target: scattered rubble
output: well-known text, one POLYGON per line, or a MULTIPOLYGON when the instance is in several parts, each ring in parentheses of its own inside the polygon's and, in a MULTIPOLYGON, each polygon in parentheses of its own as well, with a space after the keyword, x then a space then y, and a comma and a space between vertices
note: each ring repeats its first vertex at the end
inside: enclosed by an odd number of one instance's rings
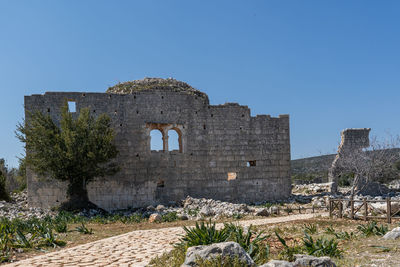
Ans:
POLYGON ((389 240, 394 240, 399 238, 400 236, 400 227, 397 227, 395 228, 389 232, 386 233, 383 237, 384 239, 389 240))
POLYGON ((53 215, 56 213, 48 209, 36 208, 28 207, 27 200, 27 193, 28 192, 24 191, 19 193, 11 193, 11 202, 0 201, 0 218, 2 217, 10 219, 19 218, 27 219, 35 217, 38 218, 42 218, 48 215, 53 215))
POLYGON ((227 257, 225 256, 232 257, 237 257, 241 262, 245 262, 247 266, 255 266, 254 262, 247 252, 236 242, 223 242, 221 243, 215 243, 210 245, 204 246, 196 246, 188 248, 184 264, 180 267, 189 267, 196 266, 196 261, 198 258, 205 259, 210 259, 214 258, 218 256, 227 257))

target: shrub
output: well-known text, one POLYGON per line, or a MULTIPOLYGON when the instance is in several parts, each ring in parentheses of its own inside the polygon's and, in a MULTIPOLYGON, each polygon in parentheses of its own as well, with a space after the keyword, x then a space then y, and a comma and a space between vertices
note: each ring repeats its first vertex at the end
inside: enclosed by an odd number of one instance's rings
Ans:
POLYGON ((201 245, 208 245, 213 243, 217 243, 226 241, 228 237, 228 233, 225 229, 217 230, 214 222, 213 224, 210 219, 209 223, 201 222, 200 224, 196 222, 195 227, 191 228, 183 227, 185 233, 184 237, 180 239, 180 243, 176 244, 179 246, 183 244, 186 248, 189 247, 201 245))
POLYGON ((93 230, 91 228, 90 230, 85 226, 83 222, 82 221, 81 225, 76 227, 76 231, 77 231, 84 234, 93 234, 93 230))
POLYGON ((59 233, 66 233, 67 231, 67 223, 64 221, 56 221, 54 224, 54 229, 59 233))
POLYGON ((388 231, 388 227, 383 225, 378 226, 376 222, 374 221, 372 221, 364 225, 359 225, 357 228, 357 230, 365 236, 367 237, 373 235, 381 236, 385 235, 388 231))
POLYGON ((184 246, 180 246, 175 248, 171 251, 167 253, 165 253, 152 259, 150 262, 148 266, 155 267, 166 267, 164 266, 173 267, 180 267, 184 262, 186 254, 186 249, 184 246))
POLYGON ((314 241, 314 240, 311 236, 306 233, 303 239, 304 247, 305 251, 310 255, 316 256, 319 257, 323 256, 336 257, 341 257, 343 252, 338 248, 338 242, 333 239, 319 238, 314 241))
POLYGON ((270 236, 263 235, 264 232, 257 233, 252 230, 252 226, 249 227, 247 231, 244 231, 243 227, 230 223, 232 224, 225 224, 224 229, 228 232, 228 237, 226 241, 233 241, 239 244, 250 256, 253 260, 259 264, 265 263, 268 258, 269 254, 269 247, 266 243, 266 239, 270 236))
POLYGON ((177 212, 169 212, 163 215, 162 216, 162 222, 170 222, 177 221, 178 219, 177 212))
POLYGON ((279 257, 281 260, 294 261, 295 259, 294 255, 296 254, 300 254, 302 251, 301 247, 296 244, 293 246, 289 246, 286 242, 278 233, 278 231, 275 231, 275 234, 280 242, 283 246, 283 248, 281 252, 279 253, 279 257))
POLYGON ((314 224, 308 223, 310 224, 305 224, 304 227, 304 232, 307 232, 309 234, 316 234, 318 229, 317 230, 317 226, 314 224))
POLYGON ((3 174, 2 170, 0 170, 0 200, 10 201, 10 197, 7 191, 6 190, 6 176, 7 175, 3 174))
POLYGON ((332 226, 330 226, 326 228, 325 233, 331 235, 335 236, 337 239, 346 240, 351 240, 355 238, 356 236, 354 232, 350 232, 350 233, 346 231, 340 232, 336 232, 332 226))

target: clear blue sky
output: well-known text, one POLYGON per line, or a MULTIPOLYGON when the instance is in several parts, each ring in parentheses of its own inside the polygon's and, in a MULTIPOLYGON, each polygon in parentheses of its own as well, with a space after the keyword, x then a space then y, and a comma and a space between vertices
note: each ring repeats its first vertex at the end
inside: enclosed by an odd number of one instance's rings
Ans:
POLYGON ((400 1, 320 1, 269 1, 265 0, 239 1, 174 1, 170 0, 116 1, 85 0, 81 1, 0 0, 0 74, 1 104, 0 154, 12 167, 17 165, 17 157, 22 151, 22 146, 14 136, 15 124, 23 118, 23 96, 50 91, 76 91, 103 92, 110 86, 118 82, 149 77, 172 77, 186 82, 208 94, 212 104, 238 102, 251 108, 252 114, 290 114, 291 129, 292 159, 334 152, 340 139, 339 133, 343 128, 358 127, 371 127, 374 135, 381 136, 388 130, 397 135, 400 130, 400 1))

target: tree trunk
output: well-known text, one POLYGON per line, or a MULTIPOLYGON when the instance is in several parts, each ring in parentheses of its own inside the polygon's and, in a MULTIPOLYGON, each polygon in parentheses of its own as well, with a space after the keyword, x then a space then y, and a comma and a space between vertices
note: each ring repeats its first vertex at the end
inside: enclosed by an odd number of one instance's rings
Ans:
POLYGON ((106 212, 100 208, 89 200, 88 196, 86 179, 82 178, 84 179, 79 179, 71 180, 68 185, 67 194, 67 201, 61 204, 60 209, 68 211, 76 212, 93 209, 100 210, 103 212, 106 212))

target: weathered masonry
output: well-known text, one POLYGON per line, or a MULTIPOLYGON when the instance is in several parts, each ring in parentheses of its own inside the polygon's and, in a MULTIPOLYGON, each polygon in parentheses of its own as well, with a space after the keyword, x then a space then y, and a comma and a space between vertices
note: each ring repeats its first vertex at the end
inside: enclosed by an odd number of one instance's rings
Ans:
MULTIPOLYGON (((223 105, 210 105, 207 95, 194 89, 185 83, 170 79, 145 78, 144 80, 123 83, 112 87, 105 93, 48 92, 43 95, 25 96, 25 109, 30 111, 37 110, 49 114, 55 121, 60 119, 60 109, 65 100, 69 101, 70 111, 78 113, 81 108, 89 107, 93 115, 107 113, 112 119, 112 124, 116 133, 116 144, 119 151, 117 161, 121 168, 120 172, 113 176, 96 179, 87 186, 90 200, 104 209, 111 210, 153 205, 160 203, 167 204, 172 201, 178 202, 187 196, 211 198, 225 201, 249 203, 287 198, 291 193, 290 169, 289 115, 281 115, 277 118, 266 115, 251 116, 249 107, 227 102, 223 105), (160 131, 164 148, 160 151, 151 151, 151 131, 160 131), (171 131, 175 131, 178 136, 179 149, 171 151, 168 142, 171 131)), ((28 169, 28 201, 31 206, 49 207, 57 205, 66 200, 66 183, 38 177, 28 169)))

